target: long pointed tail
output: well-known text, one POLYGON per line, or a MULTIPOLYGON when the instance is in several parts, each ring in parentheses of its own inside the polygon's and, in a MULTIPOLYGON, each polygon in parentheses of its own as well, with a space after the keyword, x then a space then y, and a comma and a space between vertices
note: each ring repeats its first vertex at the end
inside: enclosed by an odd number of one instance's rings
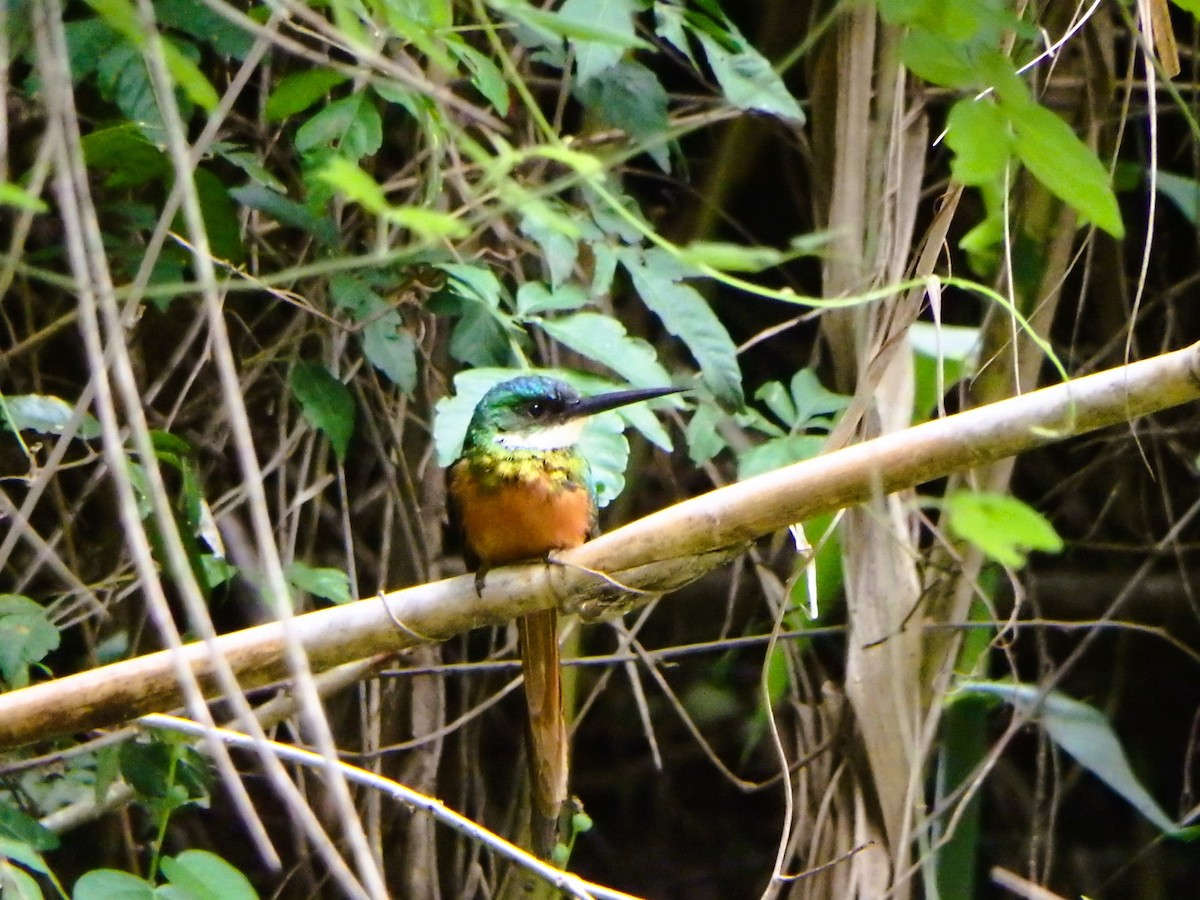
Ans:
POLYGON ((557 610, 549 609, 524 616, 518 621, 527 708, 527 754, 531 783, 531 822, 534 851, 542 858, 550 858, 557 839, 559 815, 567 795, 568 757, 567 735, 563 713, 562 688, 557 629, 557 610))

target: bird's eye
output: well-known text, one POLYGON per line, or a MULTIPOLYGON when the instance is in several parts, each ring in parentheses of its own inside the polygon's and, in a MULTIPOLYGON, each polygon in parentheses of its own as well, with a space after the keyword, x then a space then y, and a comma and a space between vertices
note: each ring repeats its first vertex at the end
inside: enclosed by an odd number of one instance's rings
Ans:
POLYGON ((526 410, 529 415, 534 418, 541 418, 547 411, 547 407, 543 402, 534 400, 528 403, 526 410))

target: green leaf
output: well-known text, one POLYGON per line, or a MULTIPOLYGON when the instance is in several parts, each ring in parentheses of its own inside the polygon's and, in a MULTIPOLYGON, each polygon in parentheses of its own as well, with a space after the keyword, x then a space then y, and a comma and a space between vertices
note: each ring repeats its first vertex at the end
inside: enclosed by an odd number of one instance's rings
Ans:
POLYGON ((901 46, 901 59, 905 67, 924 80, 935 85, 965 90, 982 85, 984 79, 977 67, 973 64, 962 42, 946 38, 923 29, 912 29, 904 35, 901 46))
POLYGON ((47 616, 46 610, 33 600, 19 595, 3 594, 0 598, 0 675, 11 687, 24 687, 28 682, 28 669, 30 665, 40 662, 48 653, 58 648, 61 634, 47 616))
POLYGON ((1044 694, 1037 685, 976 681, 962 681, 949 699, 973 694, 1000 698, 1021 711, 1031 714, 1032 720, 1043 728, 1051 740, 1126 800, 1148 820, 1169 836, 1176 833, 1178 827, 1157 803, 1134 774, 1119 740, 1108 719, 1098 709, 1055 691, 1044 694))
POLYGON ((553 38, 598 44, 608 44, 618 48, 632 50, 636 49, 653 50, 653 46, 639 38, 628 29, 621 27, 613 28, 597 23, 595 16, 588 16, 585 8, 579 18, 572 18, 556 12, 541 9, 524 0, 490 0, 489 5, 507 18, 537 33, 543 46, 553 38))
POLYGON ((1008 118, 992 100, 986 98, 979 100, 964 97, 953 106, 948 116, 946 142, 955 153, 951 166, 954 179, 965 185, 977 185, 995 181, 1003 176, 1005 168, 1012 156, 1014 141, 1008 118))
POLYGON ((289 74, 280 79, 268 98, 265 108, 265 115, 268 122, 277 122, 305 110, 325 97, 331 89, 347 80, 348 76, 340 72, 326 68, 315 68, 289 74))
POLYGON ((164 128, 148 72, 140 52, 135 46, 127 42, 116 44, 101 57, 98 69, 98 84, 102 97, 116 103, 124 116, 149 138, 164 134, 164 128))
POLYGON ((18 185, 7 181, 0 181, 0 205, 7 205, 25 211, 36 213, 46 213, 49 209, 48 204, 39 197, 30 193, 18 185))
POLYGON ((307 208, 277 192, 257 184, 249 184, 229 191, 230 196, 246 207, 265 213, 284 225, 301 229, 311 234, 321 243, 327 246, 335 243, 337 239, 337 230, 332 220, 326 216, 316 217, 307 208))
POLYGON ((206 168, 196 168, 194 178, 211 251, 216 258, 238 265, 245 261, 245 253, 241 235, 241 225, 235 204, 226 186, 216 175, 206 168))
POLYGON ((302 363, 294 367, 291 378, 291 389, 309 423, 327 436, 340 462, 344 462, 350 439, 353 434, 356 412, 353 396, 347 387, 322 366, 316 364, 302 363))
POLYGON ((182 888, 200 900, 258 900, 258 894, 244 874, 219 856, 205 850, 191 849, 184 851, 175 857, 164 857, 161 862, 163 873, 171 884, 182 888))
POLYGON ((492 59, 464 42, 453 42, 448 45, 448 49, 470 72, 472 85, 486 98, 501 118, 507 117, 510 106, 510 99, 508 82, 500 69, 492 59))
POLYGON ((1075 134, 1069 125, 1052 111, 1033 102, 1009 102, 1002 99, 1001 108, 1008 117, 1015 133, 1014 150, 1030 173, 1057 197, 1075 209, 1083 219, 1091 222, 1117 239, 1123 238, 1125 232, 1115 195, 1111 187, 1108 173, 1097 157, 1075 134))
POLYGON ((267 169, 263 163, 255 153, 237 149, 233 146, 223 142, 219 142, 213 145, 213 152, 242 171, 253 181, 267 188, 280 193, 286 192, 286 185, 267 169))
POLYGON ((579 83, 583 84, 616 64, 621 59, 626 47, 637 41, 634 25, 634 17, 640 10, 640 3, 636 0, 565 0, 558 12, 559 17, 564 21, 591 28, 600 28, 609 34, 619 36, 620 44, 608 39, 601 41, 574 38, 569 41, 575 54, 576 76, 579 83))
POLYGON ((119 754, 119 765, 122 778, 143 798, 159 799, 167 797, 173 782, 172 771, 173 756, 171 747, 159 741, 132 740, 122 743, 119 754))
POLYGON ((355 161, 378 151, 382 144, 382 119, 368 92, 358 92, 346 98, 333 102, 314 115, 297 130, 294 143, 298 152, 305 153, 322 148, 334 149, 350 160, 355 161))
POLYGON ((682 55, 687 58, 694 68, 699 68, 687 39, 684 28, 685 16, 685 9, 681 6, 656 1, 654 5, 655 29, 656 35, 664 40, 682 55))
POLYGON ((637 141, 645 143, 646 151, 663 171, 670 171, 669 149, 663 138, 669 128, 668 111, 669 98, 658 78, 650 69, 633 60, 620 60, 580 84, 576 92, 582 102, 597 113, 605 123, 626 131, 637 141))
POLYGON ((343 156, 333 156, 315 173, 316 177, 329 184, 351 201, 359 204, 372 213, 381 214, 388 212, 389 206, 382 189, 374 179, 353 162, 343 156))
POLYGON ((44 896, 38 883, 29 873, 5 860, 0 862, 0 895, 7 900, 41 900, 44 896))
POLYGON ((1193 178, 1159 170, 1156 176, 1156 185, 1158 192, 1171 201, 1193 226, 1200 226, 1200 182, 1193 178))
POLYGON ((651 249, 644 252, 637 248, 627 248, 620 252, 620 261, 629 273, 644 304, 661 320, 668 331, 682 340, 700 365, 703 380, 721 401, 735 408, 742 408, 744 400, 736 346, 708 304, 700 294, 681 280, 687 273, 665 250, 651 249))
POLYGON ((706 403, 698 406, 688 423, 684 434, 690 460, 698 466, 708 462, 728 446, 718 427, 725 415, 715 405, 706 403))
POLYGON ((547 208, 543 207, 525 210, 518 229, 537 243, 542 253, 542 259, 549 273, 551 287, 558 288, 573 273, 578 254, 578 229, 567 229, 573 223, 556 209, 550 207, 553 212, 546 216, 547 208))
POLYGON ((724 25, 738 47, 737 51, 728 49, 724 43, 701 31, 695 33, 704 51, 708 62, 728 102, 743 110, 755 110, 788 119, 801 125, 806 119, 799 105, 770 64, 755 48, 748 44, 732 24, 725 19, 724 25))
POLYGON ((1024 565, 1029 551, 1060 552, 1064 543, 1046 519, 1026 504, 1008 495, 982 492, 958 491, 947 496, 944 501, 944 507, 950 529, 957 535, 975 546, 990 558, 1010 568, 1018 568, 1024 565))
POLYGON ((169 37, 164 36, 161 45, 167 68, 176 85, 181 88, 190 100, 207 111, 212 112, 219 105, 219 97, 215 89, 196 63, 183 52, 178 44, 169 37))
POLYGON ((72 900, 154 900, 155 896, 154 888, 149 882, 128 873, 110 869, 95 869, 85 873, 76 881, 72 894, 72 900))
POLYGON ((356 320, 364 323, 361 332, 364 354, 371 363, 407 394, 412 394, 416 387, 418 374, 416 340, 397 311, 355 275, 339 274, 332 278, 330 284, 331 296, 338 306, 351 312, 356 320))
POLYGON ((286 567, 285 574, 290 584, 295 588, 339 605, 347 603, 352 600, 348 575, 343 571, 333 568, 315 568, 299 562, 293 562, 286 567))
POLYGON ((527 316, 549 311, 574 311, 587 304, 589 300, 587 292, 580 286, 573 284, 564 284, 554 289, 548 288, 543 282, 533 281, 522 285, 517 289, 516 300, 518 315, 527 316))
POLYGON ((254 35, 240 25, 220 15, 197 0, 155 0, 155 14, 159 24, 178 29, 211 46, 219 53, 239 60, 244 59, 254 44, 254 35))
POLYGON ((742 480, 814 457, 819 453, 825 442, 824 435, 789 435, 771 439, 750 449, 738 457, 738 479, 742 480))
POLYGON ((513 322, 500 308, 501 287, 494 274, 485 268, 456 263, 437 266, 450 276, 430 307, 434 311, 458 316, 450 341, 449 350, 454 359, 478 367, 500 367, 510 364, 514 357, 509 339, 519 334, 513 322))
POLYGON ((17 808, 6 803, 0 803, 0 854, 13 859, 37 871, 46 871, 38 867, 38 863, 45 867, 36 851, 51 851, 59 848, 60 840, 57 834, 44 826, 36 819, 17 808))
POLYGON ((162 177, 172 171, 170 160, 159 148, 149 141, 135 124, 126 123, 112 127, 100 129, 85 136, 82 141, 86 163, 89 169, 111 170, 104 186, 112 188, 133 187, 162 177))
POLYGON ((696 266, 703 265, 717 270, 729 272, 758 272, 780 264, 787 259, 787 254, 775 248, 744 245, 726 242, 694 241, 682 249, 685 263, 696 266))
POLYGON ((557 341, 584 356, 610 368, 632 384, 641 387, 665 387, 671 384, 669 373, 660 364, 653 346, 639 338, 629 336, 621 323, 615 318, 595 312, 580 312, 566 317, 552 320, 536 320, 537 326, 557 341))
MULTIPOLYGON (((57 396, 29 394, 28 395, 0 396, 0 422, 9 428, 19 431, 30 430, 38 433, 58 436, 63 433, 74 412, 74 406, 57 396)), ((100 423, 89 413, 85 413, 76 432, 76 436, 86 440, 98 437, 101 432, 100 423)))

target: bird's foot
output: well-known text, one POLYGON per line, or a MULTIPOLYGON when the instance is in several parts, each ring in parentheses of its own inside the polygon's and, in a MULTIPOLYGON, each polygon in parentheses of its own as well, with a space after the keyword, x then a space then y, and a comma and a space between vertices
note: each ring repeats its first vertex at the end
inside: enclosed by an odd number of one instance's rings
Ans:
POLYGON ((477 596, 481 600, 486 577, 487 570, 482 567, 475 572, 474 581, 474 585, 477 596))

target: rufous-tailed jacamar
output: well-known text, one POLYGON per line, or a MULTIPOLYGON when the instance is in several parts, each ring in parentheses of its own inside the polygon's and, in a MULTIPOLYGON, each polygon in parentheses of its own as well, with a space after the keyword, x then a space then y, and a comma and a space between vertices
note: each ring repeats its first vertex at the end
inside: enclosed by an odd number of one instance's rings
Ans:
MULTIPOLYGON (((476 406, 465 437, 462 455, 449 469, 449 495, 452 518, 463 534, 467 564, 476 566, 476 589, 482 591, 486 570, 499 565, 548 558, 552 552, 581 545, 596 531, 596 498, 587 461, 577 445, 587 416, 676 392, 675 388, 635 389, 584 398, 565 382, 535 374, 504 381, 487 392, 476 406)), ((533 848, 542 858, 549 858, 557 839, 559 815, 567 794, 567 738, 563 712, 556 609, 524 615, 518 623, 526 700, 533 848)))

